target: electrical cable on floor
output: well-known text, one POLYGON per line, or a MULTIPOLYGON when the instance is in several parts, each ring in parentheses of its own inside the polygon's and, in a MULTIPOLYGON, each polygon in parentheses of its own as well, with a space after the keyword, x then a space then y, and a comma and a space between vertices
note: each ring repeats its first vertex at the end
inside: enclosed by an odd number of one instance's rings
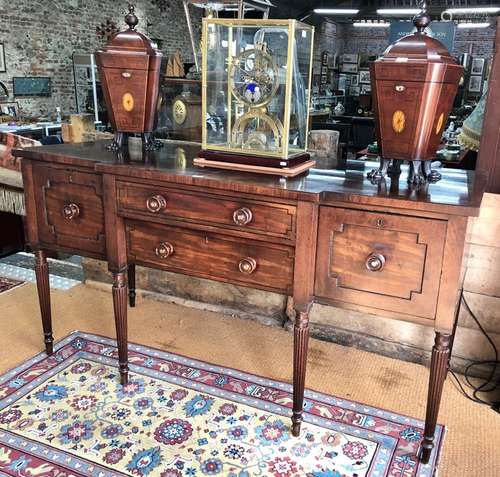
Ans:
POLYGON ((454 372, 450 369, 451 376, 455 379, 458 390, 468 399, 474 402, 492 407, 495 411, 500 412, 500 401, 494 402, 487 401, 478 396, 480 394, 487 394, 496 391, 500 386, 500 381, 495 381, 495 376, 500 365, 498 350, 494 342, 491 338, 469 306, 462 291, 461 296, 461 301, 464 305, 481 332, 485 337, 494 351, 494 359, 490 360, 482 360, 473 362, 466 366, 463 374, 467 387, 472 390, 472 394, 470 394, 454 372), (473 368, 479 366, 491 366, 490 372, 486 378, 472 378, 470 373, 473 368), (473 379, 484 381, 477 385, 472 382, 473 379))

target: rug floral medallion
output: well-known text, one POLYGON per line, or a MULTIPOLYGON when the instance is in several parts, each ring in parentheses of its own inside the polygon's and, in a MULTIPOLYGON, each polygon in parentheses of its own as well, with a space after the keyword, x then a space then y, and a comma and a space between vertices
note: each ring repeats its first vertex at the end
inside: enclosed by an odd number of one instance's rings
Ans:
POLYGON ((436 436, 437 447, 429 465, 419 464, 417 454, 423 431, 423 422, 408 417, 311 391, 306 391, 305 420, 300 438, 292 437, 290 430, 292 398, 290 385, 137 345, 130 345, 131 380, 124 388, 118 382, 116 341, 107 338, 76 332, 59 342, 54 356, 39 355, 0 377, 0 475, 33 477, 105 477, 118 476, 201 477, 206 476, 259 477, 428 477, 434 474, 444 430, 440 425, 436 436))

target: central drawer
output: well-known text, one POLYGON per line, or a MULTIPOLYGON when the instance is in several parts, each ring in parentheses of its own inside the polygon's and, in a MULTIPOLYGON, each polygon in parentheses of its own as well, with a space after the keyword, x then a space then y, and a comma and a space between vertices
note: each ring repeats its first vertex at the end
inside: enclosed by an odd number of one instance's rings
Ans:
POLYGON ((117 190, 119 213, 126 215, 142 215, 146 217, 158 217, 196 223, 202 223, 283 238, 293 240, 295 236, 295 225, 296 207, 292 205, 265 202, 256 200, 236 199, 197 193, 189 191, 124 182, 117 182, 117 190))
POLYGON ((294 247, 238 238, 207 232, 190 230, 178 227, 150 224, 134 221, 126 221, 128 255, 130 260, 139 264, 185 274, 275 291, 290 293, 292 288, 294 257, 294 247))

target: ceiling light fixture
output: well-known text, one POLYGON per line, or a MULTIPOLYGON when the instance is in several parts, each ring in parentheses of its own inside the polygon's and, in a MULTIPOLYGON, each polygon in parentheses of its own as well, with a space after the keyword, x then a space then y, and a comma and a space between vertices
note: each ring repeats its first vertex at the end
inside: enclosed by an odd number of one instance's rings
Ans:
POLYGON ((359 13, 359 9, 351 9, 329 8, 316 8, 315 10, 314 8, 314 13, 324 15, 355 15, 359 13))
POLYGON ((490 26, 490 22, 460 22, 462 23, 458 23, 457 27, 461 29, 465 29, 482 28, 486 28, 490 26))
POLYGON ((449 8, 445 10, 445 12, 453 14, 487 14, 489 13, 494 14, 500 12, 500 7, 466 7, 462 8, 449 8))
POLYGON ((353 25, 355 27, 389 27, 391 23, 382 21, 380 22, 372 22, 362 21, 360 22, 354 22, 353 25))
POLYGON ((415 8, 395 8, 393 9, 377 9, 377 14, 382 16, 401 15, 415 15, 421 12, 421 9, 415 8))

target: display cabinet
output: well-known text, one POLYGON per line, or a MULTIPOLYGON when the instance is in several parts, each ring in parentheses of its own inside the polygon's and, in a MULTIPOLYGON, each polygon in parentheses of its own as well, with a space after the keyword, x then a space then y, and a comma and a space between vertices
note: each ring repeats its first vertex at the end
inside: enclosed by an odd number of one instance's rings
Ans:
POLYGON ((202 111, 207 120, 203 125, 202 135, 203 151, 219 151, 218 158, 229 155, 236 163, 238 153, 262 158, 262 165, 287 166, 290 160, 300 158, 306 160, 313 38, 314 28, 293 20, 203 19, 202 111), (212 117, 222 118, 217 129, 209 127, 212 117))

